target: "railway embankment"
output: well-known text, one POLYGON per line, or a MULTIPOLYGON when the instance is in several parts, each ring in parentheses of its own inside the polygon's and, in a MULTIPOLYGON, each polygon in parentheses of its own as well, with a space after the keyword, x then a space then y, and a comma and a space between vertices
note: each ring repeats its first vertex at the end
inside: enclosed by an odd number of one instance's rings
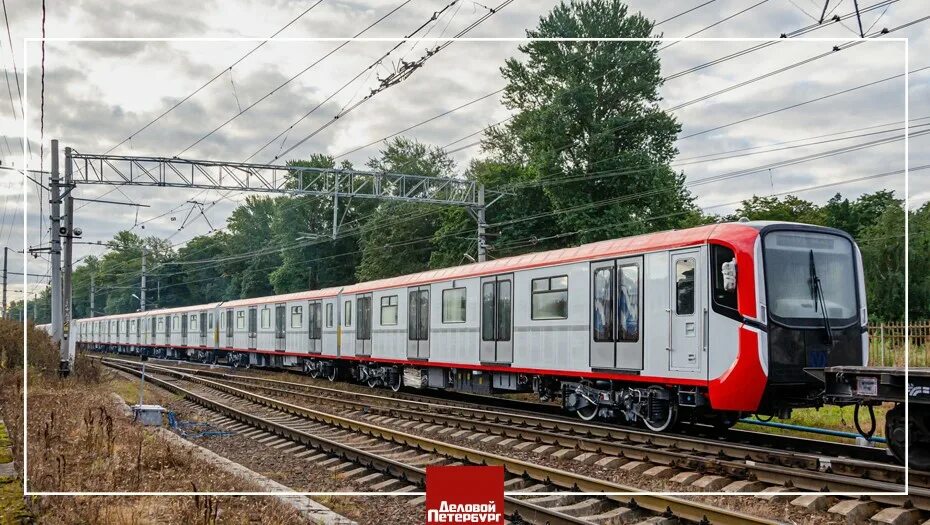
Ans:
POLYGON ((291 506, 273 497, 183 496, 172 497, 144 496, 50 496, 22 498, 21 485, 23 451, 28 444, 27 480, 29 492, 227 492, 240 491, 259 492, 267 490, 254 482, 230 475, 225 469, 197 454, 194 450, 137 424, 114 403, 112 378, 98 365, 79 358, 73 374, 67 379, 57 378, 57 355, 43 332, 29 329, 28 338, 28 426, 23 419, 23 387, 22 324, 0 320, 0 410, 8 430, 8 444, 0 447, 0 461, 7 445, 19 475, 13 482, 0 481, 1 509, 8 503, 20 505, 15 513, 0 519, 0 523, 38 522, 43 523, 136 523, 156 521, 183 523, 255 522, 284 524, 307 523, 307 519, 291 506))

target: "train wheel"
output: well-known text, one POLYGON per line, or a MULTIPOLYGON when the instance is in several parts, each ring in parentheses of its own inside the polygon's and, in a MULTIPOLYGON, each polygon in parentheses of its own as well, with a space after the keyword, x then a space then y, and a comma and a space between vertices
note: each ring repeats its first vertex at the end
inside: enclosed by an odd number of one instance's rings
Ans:
POLYGON ((647 417, 643 417, 643 422, 648 429, 656 432, 663 432, 669 430, 677 423, 678 415, 677 406, 672 403, 669 399, 662 399, 663 396, 667 396, 668 392, 664 389, 660 387, 650 387, 650 389, 658 395, 650 402, 647 417))
POLYGON ((585 406, 576 410, 577 415, 584 421, 591 421, 595 419, 598 413, 599 406, 595 404, 589 404, 585 406))
POLYGON ((338 370, 336 365, 332 364, 329 372, 327 375, 327 379, 331 382, 335 382, 338 376, 338 370))
POLYGON ((378 378, 374 377, 370 377, 367 381, 368 386, 373 389, 377 387, 378 383, 378 378))
POLYGON ((309 374, 311 378, 317 379, 320 377, 321 373, 319 368, 315 366, 314 366, 309 369, 309 374))
POLYGON ((886 413, 885 431, 888 447, 894 457, 899 463, 904 464, 905 454, 905 442, 906 424, 903 405, 897 405, 886 413))
POLYGON ((398 370, 396 374, 396 380, 391 383, 390 387, 394 392, 398 392, 401 390, 403 382, 402 370, 398 370))

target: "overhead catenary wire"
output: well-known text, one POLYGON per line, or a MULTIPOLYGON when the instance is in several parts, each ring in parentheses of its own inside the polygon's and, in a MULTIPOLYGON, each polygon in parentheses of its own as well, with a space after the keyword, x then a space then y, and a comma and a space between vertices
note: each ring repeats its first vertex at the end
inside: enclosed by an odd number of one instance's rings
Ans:
MULTIPOLYGON (((771 197, 794 194, 847 184, 902 174, 904 170, 902 169, 824 184, 796 188, 766 195, 764 197, 771 197)), ((688 212, 674 212, 674 213, 658 215, 616 223, 602 225, 597 227, 560 234, 559 237, 565 237, 577 235, 598 229, 638 223, 681 215, 688 212)), ((437 235, 432 235, 415 239, 386 244, 384 248, 392 248, 407 247, 434 240, 437 235)), ((169 289, 174 287, 213 281, 224 278, 226 276, 220 275, 206 278, 163 284, 162 289, 169 289)), ((358 250, 309 259, 304 262, 308 263, 326 261, 360 254, 362 250, 358 250)), ((703 206, 698 207, 705 210, 738 204, 742 201, 736 201, 703 206)), ((521 241, 532 243, 519 246, 523 248, 537 244, 550 238, 543 239, 532 237, 521 241)), ((930 168, 930 164, 912 167, 908 171, 922 171, 930 168)), ((258 271, 275 269, 277 265, 252 269, 258 271)), ((451 232, 447 234, 439 234, 439 237, 454 236, 464 232, 451 232)), ((416 251, 432 250, 432 248, 428 246, 416 251)), ((116 287, 110 289, 129 289, 129 287, 116 287)))
POLYGON ((394 85, 398 84, 410 76, 430 58, 434 56, 463 36, 514 1, 515 0, 504 0, 489 12, 460 31, 451 39, 432 49, 427 51, 425 55, 415 62, 405 64, 405 67, 382 81, 381 85, 364 98, 335 115, 325 123, 306 135, 275 158, 279 158, 291 152, 363 104, 369 101, 375 96, 394 85))
MULTIPOLYGON (((461 0, 454 0, 432 14, 430 18, 407 35, 404 39, 366 67, 320 102, 306 112, 289 126, 273 137, 267 142, 242 162, 247 162, 256 156, 262 151, 283 136, 292 130, 301 122, 307 118, 315 112, 327 102, 337 95, 355 81, 366 73, 371 71, 392 53, 397 49, 408 39, 415 35, 436 19, 444 12, 461 0)), ((332 50, 313 65, 320 62, 331 54, 336 52, 350 43, 349 40, 332 50)), ((374 26, 370 26, 352 36, 356 38, 374 26)), ((281 155, 280 153, 274 157, 278 159, 281 155)))
MULTIPOLYGON (((199 138, 177 153, 174 157, 179 157, 189 150, 202 142, 233 121, 277 92, 333 54, 349 44, 352 40, 347 40, 281 83, 251 104, 247 106, 204 135, 199 138)), ((356 38, 382 22, 389 17, 408 4, 412 0, 405 0, 356 34, 351 38, 356 38)))
MULTIPOLYGON (((559 209, 544 213, 496 223, 491 223, 488 227, 498 227, 536 220, 548 216, 553 216, 645 197, 649 197, 662 192, 675 191, 674 187, 634 193, 590 203, 576 207, 559 209)), ((237 254, 219 259, 215 258, 182 262, 172 261, 171 264, 179 266, 196 265, 201 270, 229 262, 233 262, 276 253, 280 253, 287 250, 315 245, 325 241, 311 240, 309 241, 300 241, 280 247, 268 247, 242 254, 237 254)), ((831 150, 813 155, 808 155, 779 162, 776 167, 784 167, 847 153, 903 139, 903 135, 880 141, 873 141, 859 145, 831 150)), ((691 187, 759 173, 764 173, 776 165, 768 164, 686 182, 686 187, 691 187)), ((354 236, 361 233, 362 227, 348 233, 347 236, 354 236)), ((919 132, 917 136, 930 133, 930 130, 919 132)), ((391 226, 386 224, 378 224, 375 228, 391 226)), ((651 168, 638 170, 647 173, 651 168)), ((177 275, 185 272, 176 272, 168 275, 177 275)), ((406 220, 417 220, 416 216, 406 220)), ((457 233, 467 233, 465 230, 457 233)))
MULTIPOLYGON (((469 135, 444 146, 440 149, 445 149, 452 145, 457 143, 471 136, 479 134, 493 126, 498 125, 513 117, 509 117, 503 120, 488 127, 473 133, 469 135)), ((656 23, 653 27, 655 27, 675 18, 677 18, 677 15, 665 19, 656 23)), ((794 35, 806 30, 810 28, 801 28, 801 29, 793 31, 788 33, 794 35)), ((220 200, 227 199, 230 192, 228 192, 220 198, 222 199, 220 200)), ((712 2, 706 2, 696 7, 702 7, 707 5, 712 2)), ((463 149, 469 147, 479 143, 475 143, 464 147, 459 149, 463 149)), ((684 13, 692 11, 697 8, 692 8, 684 13)), ((105 195, 113 191, 113 189, 103 194, 105 195)), ((898 1, 896 0, 888 0, 891 1, 898 1)), ((815 25, 814 29, 818 28, 815 25)), ((277 135, 281 137, 281 134, 277 135)), ((715 23, 711 25, 716 25, 715 23)), ((216 203, 214 201, 214 206, 216 203)), ((272 141, 273 142, 274 138, 272 141)))
POLYGON ((124 144, 159 121, 164 117, 176 109, 195 96, 201 91, 210 85, 228 71, 230 71, 236 66, 266 44, 271 39, 272 39, 292 25, 320 4, 324 0, 318 0, 301 12, 295 17, 265 40, 261 42, 203 84, 164 111, 140 128, 126 137, 118 143, 107 150, 104 154, 108 154, 124 144))

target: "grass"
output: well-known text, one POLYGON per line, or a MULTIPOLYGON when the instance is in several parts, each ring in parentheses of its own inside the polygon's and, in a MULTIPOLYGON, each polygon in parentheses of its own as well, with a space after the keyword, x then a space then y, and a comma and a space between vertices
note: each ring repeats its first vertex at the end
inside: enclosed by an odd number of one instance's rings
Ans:
MULTIPOLYGON (((858 433, 855 427, 854 412, 854 407, 825 406, 818 409, 797 409, 793 411, 790 420, 773 419, 774 422, 834 430, 854 433, 858 433)), ((831 436, 743 423, 738 423, 735 428, 759 432, 805 437, 818 440, 841 442, 850 442, 850 439, 836 436, 831 436)), ((890 407, 875 407, 876 423, 876 435, 884 435, 884 428, 885 414, 890 407)), ((867 410, 860 410, 860 421, 864 430, 868 430, 870 425, 867 410)))
MULTIPOLYGON (((870 343, 869 362, 870 366, 883 366, 904 367, 904 349, 903 345, 886 342, 885 347, 883 352, 879 342, 873 337, 870 343)), ((911 345, 908 354, 908 365, 912 367, 926 367, 930 366, 930 345, 911 345)))
POLYGON ((0 424, 0 464, 13 462, 12 454, 9 447, 12 446, 6 427, 2 424, 0 424))
POLYGON ((23 493, 21 485, 17 479, 0 479, 0 525, 11 525, 32 522, 31 515, 25 507, 23 493))
MULTIPOLYGON (((132 405, 139 403, 139 380, 134 381, 120 378, 118 379, 113 379, 107 383, 109 389, 119 395, 127 404, 132 405)), ((144 404, 159 404, 164 405, 181 398, 178 396, 166 394, 164 390, 158 389, 146 383, 144 390, 143 398, 144 404)))
MULTIPOLYGON (((23 430, 29 431, 29 491, 210 491, 221 492, 258 490, 252 483, 235 477, 161 438, 150 430, 132 422, 116 405, 112 395, 114 391, 131 403, 137 402, 139 383, 116 376, 91 360, 79 355, 75 363, 75 371, 66 379, 57 378, 57 354, 46 334, 29 329, 29 425, 22 421, 22 366, 15 351, 0 352, 0 408, 9 430, 0 439, 11 442, 16 457, 22 457, 23 430)), ((57 524, 84 523, 122 524, 127 523, 187 523, 205 525, 217 523, 301 523, 301 519, 293 509, 272 498, 196 497, 34 497, 24 503, 19 480, 6 483, 0 482, 0 525, 18 523, 24 519, 33 522, 57 524)), ((0 349, 22 349, 22 325, 0 319, 0 349)), ((175 398, 169 394, 157 394, 148 387, 145 396, 146 402, 163 403, 175 398)))

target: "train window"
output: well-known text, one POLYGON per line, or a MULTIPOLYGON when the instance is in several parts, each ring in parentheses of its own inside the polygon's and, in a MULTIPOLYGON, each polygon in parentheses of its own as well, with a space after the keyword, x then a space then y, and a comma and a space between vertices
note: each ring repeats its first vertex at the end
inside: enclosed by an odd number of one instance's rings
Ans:
POLYGON ((442 323, 462 323, 466 322, 466 288, 450 288, 442 291, 442 323))
POLYGON ((568 276, 558 276, 536 279, 532 280, 531 319, 538 320, 566 319, 568 315, 568 276))
POLYGON ((420 340, 424 341, 429 339, 429 294, 428 290, 411 290, 409 293, 408 308, 408 340, 420 340))
POLYGON ((190 316, 190 320, 189 325, 191 331, 194 331, 198 329, 198 318, 196 314, 190 316))
POLYGON ((398 324, 398 298, 397 294, 392 296, 386 296, 381 298, 380 322, 382 326, 386 325, 391 326, 398 324))
POLYGON ((236 329, 240 330, 245 329, 246 324, 245 323, 245 311, 236 311, 236 329))
POLYGON ((214 327, 214 314, 209 312, 208 317, 208 326, 211 331, 214 327))
POLYGON ((512 329, 512 310, 511 306, 512 300, 512 285, 510 280, 498 281, 497 307, 498 325, 497 341, 510 341, 512 329))
POLYGON ((334 310, 333 303, 326 303, 326 327, 332 327, 333 325, 334 310))
POLYGON ((617 314, 618 330, 618 341, 627 342, 635 342, 639 340, 639 265, 625 265, 618 268, 618 310, 617 314))
POLYGON ((232 338, 234 335, 234 321, 233 310, 229 310, 223 313, 225 317, 225 323, 227 334, 226 334, 228 338, 232 338))
POLYGON ((695 306, 695 284, 694 280, 695 260, 691 258, 677 260, 675 269, 676 283, 676 313, 679 315, 690 315, 694 314, 695 306))
POLYGON ((357 318, 358 322, 357 335, 357 339, 362 340, 367 340, 371 339, 371 296, 362 296, 357 299, 357 307, 358 313, 357 318))
POLYGON ((308 327, 309 335, 310 339, 321 339, 322 333, 321 303, 317 302, 309 304, 308 316, 309 314, 308 327))
POLYGON ((258 329, 258 322, 257 307, 250 307, 248 310, 248 314, 247 327, 250 338, 254 338, 256 336, 258 329))
POLYGON ((261 310, 261 329, 267 329, 271 327, 271 312, 270 308, 266 307, 261 310))
POLYGON ((291 306, 290 322, 292 328, 302 328, 302 306, 291 306))
POLYGON ((419 310, 418 314, 419 334, 419 340, 424 341, 429 339, 429 290, 420 290, 419 295, 419 310))
POLYGON ((286 316, 286 309, 285 305, 276 305, 275 310, 275 328, 276 338, 284 338, 286 333, 286 316))
POLYGON ((732 249, 718 245, 711 245, 712 269, 712 294, 714 302, 718 305, 735 310, 737 309, 737 292, 735 288, 728 290, 725 284, 725 277, 723 267, 725 263, 735 262, 735 255, 732 249))
POLYGON ((599 268, 594 272, 593 289, 593 337, 595 342, 613 342, 614 338, 613 331, 613 283, 614 267, 599 268))
POLYGON ((482 310, 481 314, 482 318, 482 340, 487 341, 491 341, 495 340, 495 328, 494 324, 495 314, 494 310, 495 306, 495 282, 485 282, 482 287, 482 310))
POLYGON ((351 300, 346 300, 344 303, 344 309, 343 326, 352 326, 352 304, 351 300))

